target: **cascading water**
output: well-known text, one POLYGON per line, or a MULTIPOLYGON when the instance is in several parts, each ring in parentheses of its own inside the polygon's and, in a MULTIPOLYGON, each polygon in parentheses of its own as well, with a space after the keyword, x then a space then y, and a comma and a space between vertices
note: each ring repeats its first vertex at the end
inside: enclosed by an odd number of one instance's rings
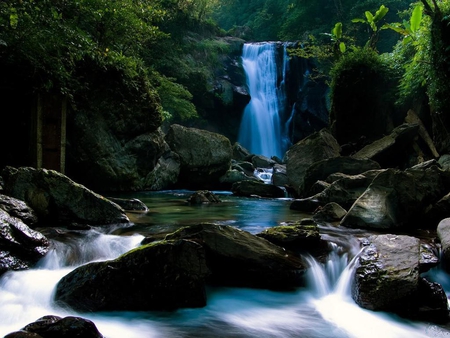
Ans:
POLYGON ((277 67, 276 62, 276 43, 262 43, 254 44, 246 43, 243 48, 242 64, 246 74, 249 91, 251 99, 244 112, 240 128, 238 141, 252 153, 262 155, 269 157, 276 156, 281 158, 283 155, 281 129, 280 117, 279 114, 282 108, 280 103, 284 100, 279 98, 277 67))
MULTIPOLYGON (((323 338, 401 337, 416 338, 427 337, 430 332, 439 334, 430 337, 442 337, 450 334, 436 326, 406 322, 385 314, 362 309, 353 302, 350 295, 350 288, 359 246, 353 245, 351 233, 340 234, 333 226, 327 230, 327 241, 334 241, 340 245, 331 243, 330 252, 325 262, 320 263, 310 257, 306 258, 309 263, 307 286, 291 292, 282 292, 240 288, 208 287, 208 305, 199 309, 182 309, 169 313, 138 312, 90 313, 79 314, 73 311, 57 307, 52 300, 53 291, 58 281, 77 266, 92 261, 111 259, 139 245, 144 236, 132 234, 136 228, 127 229, 128 237, 102 233, 96 230, 90 230, 61 242, 53 242, 54 249, 40 263, 38 267, 30 270, 9 272, 0 277, 0 337, 17 330, 45 315, 78 316, 92 320, 105 337, 112 338, 168 337, 187 338, 197 337, 246 338, 268 337, 273 338, 298 337, 323 338)), ((268 227, 268 223, 257 222, 257 219, 267 219, 261 209, 268 212, 275 218, 272 223, 279 224, 281 219, 286 220, 288 215, 280 213, 278 207, 287 201, 280 200, 265 203, 263 209, 258 201, 238 198, 236 204, 225 201, 221 207, 229 203, 233 214, 227 214, 227 218, 243 226, 243 230, 257 233, 268 227), (248 217, 248 210, 254 210, 251 223, 242 222, 242 218, 248 217)), ((192 213, 192 207, 184 203, 190 192, 179 195, 181 203, 159 208, 172 216, 184 209, 192 213)), ((212 221, 210 208, 199 208, 195 221, 205 220, 212 221)), ((156 225, 170 223, 168 219, 162 222, 158 218, 156 225)), ((174 195, 168 195, 168 201, 174 204, 174 195)), ((138 228, 145 231, 144 221, 138 228)), ((162 193, 157 193, 157 199, 162 200, 162 193)), ((151 214, 152 219, 159 215, 151 214)), ((232 199, 231 195, 225 199, 232 199)), ((217 215, 217 208, 213 214, 217 215)))

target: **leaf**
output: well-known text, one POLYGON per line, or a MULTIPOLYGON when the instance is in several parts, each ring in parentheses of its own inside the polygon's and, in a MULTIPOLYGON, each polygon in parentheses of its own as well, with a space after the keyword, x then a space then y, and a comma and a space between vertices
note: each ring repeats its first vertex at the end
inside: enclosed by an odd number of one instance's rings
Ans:
POLYGON ((339 22, 338 23, 337 22, 332 30, 332 34, 338 39, 341 39, 342 37, 342 24, 343 23, 339 22))
POLYGON ((367 23, 367 20, 359 18, 355 18, 350 21, 353 23, 367 23))
POLYGON ((421 5, 416 5, 411 16, 410 21, 410 28, 411 32, 415 33, 416 32, 419 30, 422 18, 423 8, 421 5))
POLYGON ((19 17, 15 8, 11 8, 10 17, 9 16, 10 24, 11 28, 16 29, 18 25, 19 21, 19 17))
POLYGON ((340 50, 342 54, 345 53, 346 49, 346 46, 344 42, 340 42, 339 47, 340 50))
POLYGON ((389 29, 393 30, 398 33, 404 35, 409 35, 409 31, 404 28, 400 26, 400 23, 389 24, 385 23, 380 29, 389 29))
POLYGON ((373 21, 376 22, 380 21, 384 16, 388 13, 389 9, 383 5, 382 4, 377 12, 376 11, 374 18, 373 16, 373 21))
POLYGON ((374 22, 374 17, 370 11, 366 11, 365 13, 366 19, 367 17, 367 22, 370 24, 374 22))

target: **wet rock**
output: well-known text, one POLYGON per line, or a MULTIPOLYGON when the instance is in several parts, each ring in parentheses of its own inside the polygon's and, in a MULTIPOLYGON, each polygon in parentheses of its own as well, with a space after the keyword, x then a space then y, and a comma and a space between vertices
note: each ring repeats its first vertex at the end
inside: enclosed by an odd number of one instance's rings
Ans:
POLYGON ((251 155, 250 152, 239 143, 237 142, 236 141, 233 145, 232 149, 233 159, 234 159, 238 161, 246 161, 250 156, 251 155))
POLYGON ((201 191, 197 191, 190 196, 187 201, 190 204, 196 205, 201 204, 217 203, 221 203, 221 200, 213 193, 209 191, 205 190, 199 190, 201 191))
POLYGON ((7 212, 10 216, 19 218, 22 222, 33 228, 33 227, 38 221, 37 216, 33 209, 32 209, 23 201, 15 198, 0 194, 0 208, 7 212))
POLYGON ((368 239, 369 243, 364 249, 359 258, 359 262, 355 272, 352 288, 352 296, 356 303, 362 307, 367 309, 397 312, 401 311, 405 313, 406 304, 410 303, 409 299, 415 297, 419 286, 419 239, 408 236, 394 235, 386 235, 370 236, 368 239))
POLYGON ((10 270, 21 270, 26 269, 32 266, 48 252, 50 244, 46 237, 40 233, 31 229, 20 220, 18 218, 12 217, 6 212, 0 208, 0 275, 10 270))
POLYGON ((395 128, 389 135, 377 140, 361 149, 355 154, 351 156, 358 159, 370 159, 379 163, 383 167, 395 167, 404 161, 402 155, 406 154, 405 152, 405 148, 412 147, 413 141, 418 136, 419 126, 416 124, 409 124, 405 123, 395 128))
POLYGON ((237 182, 245 181, 249 181, 262 182, 260 179, 254 176, 248 176, 245 172, 232 169, 233 170, 228 170, 225 175, 220 178, 220 182, 230 187, 230 189, 232 185, 237 182))
POLYGON ((148 209, 146 205, 141 201, 140 200, 135 198, 131 199, 118 198, 108 197, 109 200, 115 203, 127 211, 147 211, 148 209))
POLYGON ((314 213, 313 219, 317 222, 332 222, 339 221, 346 215, 347 211, 338 204, 334 202, 331 202, 320 208, 314 213))
POLYGON ((367 189, 352 206, 342 221, 341 225, 356 228, 383 229, 402 228, 416 228, 423 225, 421 221, 425 212, 429 206, 437 202, 446 192, 448 185, 442 171, 435 166, 423 170, 417 169, 402 171, 394 169, 388 169, 380 172, 374 179, 367 189))
POLYGON ((437 230, 437 234, 439 239, 441 243, 442 251, 442 261, 444 269, 448 272, 450 272, 450 218, 444 218, 438 225, 437 230))
POLYGON ((309 197, 311 198, 299 199, 295 199, 290 205, 290 209, 298 211, 311 213, 314 212, 320 208, 323 204, 320 200, 313 197, 309 197))
POLYGON ((154 191, 158 191, 172 188, 177 183, 180 172, 180 160, 179 155, 174 152, 170 150, 169 146, 165 144, 166 148, 164 153, 159 159, 152 171, 146 175, 143 189, 148 190, 154 191))
POLYGON ((37 214, 40 222, 48 225, 64 223, 97 224, 108 224, 129 222, 124 210, 114 203, 100 195, 95 193, 83 186, 76 183, 66 176, 56 171, 43 169, 36 169, 29 167, 16 168, 8 167, 3 170, 3 176, 5 180, 5 194, 26 202, 37 214))
POLYGON ((253 181, 241 181, 233 184, 231 190, 235 195, 240 196, 256 196, 272 198, 280 198, 285 196, 285 191, 279 187, 274 185, 269 184, 265 184, 261 182, 253 181))
POLYGON ((438 256, 439 255, 438 250, 438 249, 434 244, 426 243, 421 243, 420 248, 420 258, 419 262, 420 272, 422 273, 427 271, 432 268, 437 266, 439 264, 440 260, 438 256))
POLYGON ((320 237, 319 230, 316 224, 302 224, 298 223, 286 223, 285 225, 277 226, 269 228, 258 234, 256 236, 263 238, 277 245, 297 252, 310 250, 319 246, 320 242, 320 237))
POLYGON ((56 286, 55 301, 60 305, 69 307, 77 311, 130 311, 173 310, 177 308, 192 307, 201 307, 206 305, 205 280, 209 273, 205 259, 205 252, 201 245, 189 240, 180 240, 176 241, 165 241, 152 243, 142 246, 127 253, 114 260, 87 264, 76 269, 61 279, 56 286))
POLYGON ((56 316, 45 316, 32 323, 27 325, 20 331, 8 334, 5 338, 52 338, 56 337, 73 338, 103 338, 103 336, 92 321, 79 317, 68 316, 63 318, 56 316))
POLYGON ((273 168, 276 163, 277 165, 277 162, 273 160, 262 155, 256 155, 252 157, 252 163, 255 168, 273 168))
POLYGON ((176 124, 171 126, 166 135, 166 141, 172 150, 180 156, 180 173, 177 185, 184 188, 207 189, 213 189, 221 186, 219 180, 227 171, 231 167, 232 150, 229 139, 221 135, 204 130, 184 127, 176 124))
POLYGON ((273 168, 272 176, 271 181, 272 184, 278 186, 287 187, 289 184, 289 182, 286 171, 286 167, 285 165, 275 164, 273 168))
POLYGON ((299 187, 300 195, 305 196, 309 196, 309 192, 314 183, 315 183, 319 180, 324 180, 332 174, 341 173, 348 175, 356 175, 372 170, 376 170, 380 169, 380 165, 376 162, 368 159, 358 159, 350 157, 344 157, 340 156, 322 160, 314 163, 309 167, 307 169, 301 186, 299 187))
POLYGON ((424 278, 419 278, 418 301, 418 308, 410 317, 417 320, 426 321, 437 323, 447 323, 449 319, 448 301, 445 292, 439 283, 430 282, 424 278))
POLYGON ((205 248, 207 264, 212 273, 208 281, 215 285, 261 288, 286 290, 303 284, 304 264, 298 256, 290 254, 278 246, 264 239, 230 226, 205 223, 184 228, 166 236, 167 241, 182 238, 194 241, 200 244, 205 248))
POLYGON ((425 213, 423 218, 423 222, 424 226, 431 228, 435 228, 439 223, 442 220, 450 216, 450 193, 443 197, 438 201, 425 210, 425 213))
POLYGON ((325 129, 324 129, 319 132, 317 132, 300 141, 290 148, 286 154, 284 160, 290 185, 296 190, 298 195, 300 192, 300 187, 302 186, 304 177, 307 170, 311 165, 318 161, 339 156, 340 149, 339 145, 332 135, 325 129))

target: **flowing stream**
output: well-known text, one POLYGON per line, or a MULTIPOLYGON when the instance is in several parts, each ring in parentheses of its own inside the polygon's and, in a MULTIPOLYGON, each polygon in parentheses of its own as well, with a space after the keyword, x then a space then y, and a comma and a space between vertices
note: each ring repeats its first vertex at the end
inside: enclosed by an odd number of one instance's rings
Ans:
POLYGON ((210 221, 233 225, 253 233, 257 233, 268 227, 301 218, 298 212, 289 210, 289 199, 264 200, 236 197, 224 192, 217 192, 223 203, 206 206, 189 206, 184 202, 191 192, 185 191, 173 191, 153 193, 137 193, 126 197, 137 197, 148 205, 150 212, 143 214, 129 214, 135 224, 125 226, 97 228, 87 231, 71 231, 60 240, 60 236, 55 236, 51 252, 33 269, 26 271, 10 272, 0 277, 0 336, 15 331, 45 315, 77 315, 93 320, 102 334, 109 338, 158 337, 284 337, 359 337, 447 337, 450 332, 434 325, 406 321, 388 314, 368 311, 360 308, 351 299, 350 286, 359 249, 356 238, 364 234, 356 230, 347 230, 329 226, 321 227, 321 236, 330 242, 330 253, 325 262, 320 263, 311 257, 304 257, 310 266, 307 272, 307 286, 291 292, 279 292, 239 288, 208 288, 208 305, 200 309, 183 309, 169 313, 149 312, 123 312, 88 314, 81 314, 57 307, 52 301, 53 291, 58 280, 74 268, 87 262, 111 259, 139 245, 144 235, 176 229, 181 226, 197 222, 210 221))

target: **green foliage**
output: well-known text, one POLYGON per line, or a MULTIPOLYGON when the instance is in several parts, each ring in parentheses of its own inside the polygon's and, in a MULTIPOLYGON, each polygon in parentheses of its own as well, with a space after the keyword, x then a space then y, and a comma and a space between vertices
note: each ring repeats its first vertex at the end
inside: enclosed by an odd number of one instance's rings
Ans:
POLYGON ((365 11, 365 19, 361 18, 357 18, 352 20, 353 23, 362 23, 366 24, 370 26, 372 30, 367 45, 371 48, 375 48, 378 41, 379 35, 379 30, 382 29, 386 29, 386 26, 381 26, 381 28, 378 25, 383 18, 385 17, 389 10, 388 8, 383 5, 381 5, 379 9, 373 14, 369 11, 365 11))
POLYGON ((180 121, 184 121, 198 117, 196 109, 192 102, 192 94, 183 86, 164 76, 158 76, 158 83, 156 87, 165 113, 164 118, 167 121, 171 121, 175 120, 180 121))

